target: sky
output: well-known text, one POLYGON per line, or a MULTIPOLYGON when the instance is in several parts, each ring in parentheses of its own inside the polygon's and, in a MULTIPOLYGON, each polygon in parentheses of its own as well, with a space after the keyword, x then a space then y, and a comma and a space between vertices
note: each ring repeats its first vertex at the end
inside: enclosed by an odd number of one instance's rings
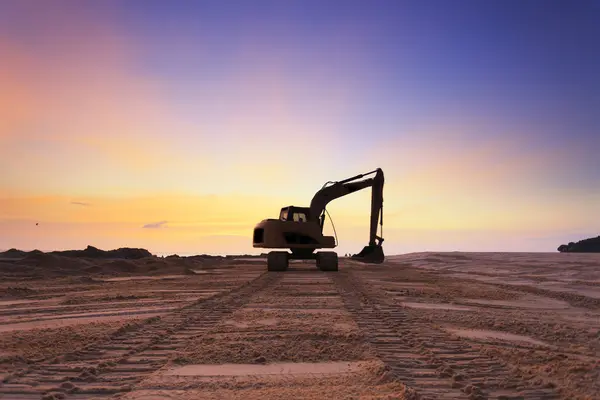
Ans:
MULTIPOLYGON (((256 254, 266 250, 252 248, 252 229, 262 219, 278 217, 281 206, 308 206, 314 193, 327 181, 341 180, 380 167, 385 172, 383 248, 388 255, 420 251, 555 251, 559 244, 600 235, 600 1, 507 0, 345 1, 220 1, 60 1, 0 0, 0 249, 54 249, 144 247, 156 254, 256 254)), ((339 240, 338 254, 355 253, 367 244, 370 206, 369 188, 328 204, 339 240)), ((333 233, 328 221, 325 232, 333 233)))

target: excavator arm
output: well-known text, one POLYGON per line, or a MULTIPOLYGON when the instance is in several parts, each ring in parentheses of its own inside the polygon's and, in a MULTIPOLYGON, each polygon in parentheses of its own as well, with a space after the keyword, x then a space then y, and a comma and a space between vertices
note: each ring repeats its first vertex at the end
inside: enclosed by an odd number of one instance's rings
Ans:
POLYGON ((378 168, 376 170, 362 174, 337 182, 327 182, 324 187, 315 194, 310 205, 309 219, 318 220, 322 230, 324 221, 324 213, 327 204, 333 200, 366 188, 372 187, 369 244, 360 252, 351 258, 366 262, 382 262, 384 257, 381 245, 384 239, 377 235, 377 226, 378 222, 383 226, 383 193, 384 177, 382 169, 378 168), (374 173, 374 177, 359 180, 374 173))

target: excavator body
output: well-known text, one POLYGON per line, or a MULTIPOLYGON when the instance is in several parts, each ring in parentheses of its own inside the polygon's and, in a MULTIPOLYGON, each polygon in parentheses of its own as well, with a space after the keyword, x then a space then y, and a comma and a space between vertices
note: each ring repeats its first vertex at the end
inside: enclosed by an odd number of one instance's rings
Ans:
POLYGON ((333 248, 336 246, 334 237, 328 236, 324 236, 318 224, 311 221, 301 222, 285 220, 271 219, 266 219, 257 224, 254 231, 253 243, 255 247, 277 248, 290 249, 310 249, 333 248))
POLYGON ((382 215, 383 199, 383 172, 380 168, 368 173, 355 176, 339 182, 328 182, 314 196, 309 207, 288 206, 281 209, 278 219, 266 219, 260 222, 255 226, 253 234, 253 248, 262 248, 279 249, 269 252, 267 262, 269 271, 285 271, 288 267, 290 259, 315 259, 318 268, 324 271, 338 271, 338 258, 337 253, 330 251, 315 251, 319 249, 334 249, 337 245, 335 237, 323 235, 323 228, 325 220, 326 206, 330 201, 367 187, 372 187, 370 238, 369 243, 360 253, 353 255, 352 259, 367 263, 380 263, 384 261, 384 255, 382 247, 383 238, 376 234, 378 220, 383 223, 382 215), (356 180, 375 172, 375 177, 360 181, 356 180))

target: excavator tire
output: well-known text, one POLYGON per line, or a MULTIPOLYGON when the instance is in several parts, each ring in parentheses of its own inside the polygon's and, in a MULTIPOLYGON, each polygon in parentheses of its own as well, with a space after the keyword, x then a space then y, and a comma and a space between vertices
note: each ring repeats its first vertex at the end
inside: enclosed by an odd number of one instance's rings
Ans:
POLYGON ((323 271, 338 271, 338 256, 336 252, 318 252, 316 255, 316 260, 317 268, 323 271))
POLYGON ((283 271, 287 270, 289 263, 288 261, 289 253, 282 251, 275 251, 269 253, 267 257, 267 267, 268 271, 274 272, 279 271, 283 271))

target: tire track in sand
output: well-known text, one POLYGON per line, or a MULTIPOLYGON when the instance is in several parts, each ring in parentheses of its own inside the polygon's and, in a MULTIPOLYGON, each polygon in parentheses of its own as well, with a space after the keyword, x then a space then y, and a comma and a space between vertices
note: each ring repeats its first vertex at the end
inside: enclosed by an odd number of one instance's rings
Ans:
POLYGON ((352 314, 360 328, 364 331, 379 357, 388 367, 392 376, 417 392, 419 399, 526 399, 538 400, 557 399, 561 397, 553 389, 544 387, 532 387, 520 377, 514 375, 505 365, 481 353, 478 348, 429 324, 412 320, 402 308, 393 304, 383 291, 366 284, 351 271, 341 271, 331 275, 339 290, 346 307, 352 314))
POLYGON ((145 323, 118 332, 106 343, 89 347, 84 350, 65 355, 54 360, 42 362, 31 366, 26 370, 8 377, 0 387, 0 398, 15 399, 59 399, 96 398, 109 397, 119 393, 130 391, 134 385, 165 365, 172 357, 178 349, 185 345, 188 340, 209 330, 219 321, 247 303, 252 295, 273 284, 280 279, 281 274, 270 274, 265 272, 254 279, 230 291, 221 293, 209 298, 200 300, 179 309, 161 318, 150 319, 145 323))

